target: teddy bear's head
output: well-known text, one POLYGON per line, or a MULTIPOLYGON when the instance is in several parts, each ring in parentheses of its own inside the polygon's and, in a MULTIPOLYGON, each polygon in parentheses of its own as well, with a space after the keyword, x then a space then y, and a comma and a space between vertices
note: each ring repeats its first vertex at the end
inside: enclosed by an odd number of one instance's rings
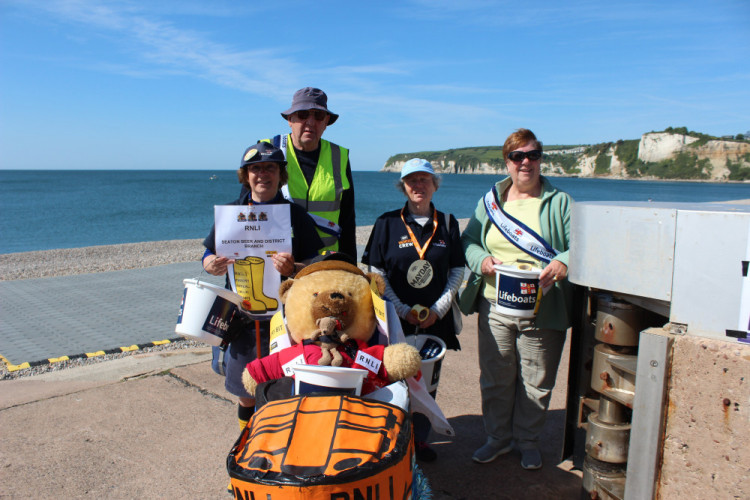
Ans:
POLYGON ((371 293, 372 288, 382 295, 384 288, 383 277, 375 273, 365 273, 356 266, 340 260, 324 260, 312 264, 302 269, 295 278, 284 281, 280 287, 280 298, 285 307, 286 319, 289 333, 295 342, 299 342, 310 337, 318 328, 317 319, 333 317, 339 321, 341 333, 347 334, 350 338, 367 341, 375 330, 376 322, 371 293))

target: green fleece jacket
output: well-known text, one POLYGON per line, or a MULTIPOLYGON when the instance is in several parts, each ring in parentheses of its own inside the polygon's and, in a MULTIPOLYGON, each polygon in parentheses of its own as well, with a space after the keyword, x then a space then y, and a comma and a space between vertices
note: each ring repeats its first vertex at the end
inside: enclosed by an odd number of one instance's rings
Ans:
MULTIPOLYGON (((477 312, 478 298, 482 293, 484 283, 481 273, 481 264, 484 259, 491 255, 487 248, 486 237, 492 223, 487 214, 484 205, 483 196, 478 202, 475 212, 462 235, 461 240, 468 266, 472 273, 466 288, 460 299, 461 310, 467 314, 477 312)), ((558 190, 548 181, 546 177, 542 176, 542 201, 540 211, 541 236, 555 249, 561 252, 554 258, 567 266, 569 255, 570 217, 573 200, 568 194, 558 190)), ((535 321, 536 328, 566 330, 571 324, 572 285, 566 279, 556 283, 543 297, 535 321)), ((507 177, 496 184, 497 193, 501 194, 511 185, 511 178, 507 177)))

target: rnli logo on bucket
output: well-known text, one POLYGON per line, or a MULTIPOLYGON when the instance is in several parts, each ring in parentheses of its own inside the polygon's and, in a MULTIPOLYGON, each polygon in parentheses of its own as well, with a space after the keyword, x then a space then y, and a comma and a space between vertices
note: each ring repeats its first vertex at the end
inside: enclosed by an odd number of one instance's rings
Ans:
POLYGON ((518 310, 533 310, 537 301, 537 286, 536 282, 531 282, 527 279, 519 279, 511 276, 503 275, 500 281, 500 288, 498 289, 497 304, 502 307, 518 310))
POLYGON ((226 335, 232 319, 237 310, 236 305, 230 302, 217 295, 210 310, 202 329, 207 332, 223 339, 226 335))

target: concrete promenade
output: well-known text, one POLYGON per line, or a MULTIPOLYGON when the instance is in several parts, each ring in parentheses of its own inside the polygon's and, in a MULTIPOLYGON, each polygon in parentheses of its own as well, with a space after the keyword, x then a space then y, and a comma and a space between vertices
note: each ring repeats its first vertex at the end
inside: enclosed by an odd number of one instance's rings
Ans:
POLYGON ((196 261, 135 269, 8 281, 0 281, 0 303, 2 307, 2 320, 0 324, 0 353, 12 368, 43 363, 63 357, 71 357, 89 353, 118 352, 122 348, 147 345, 179 337, 174 330, 184 288, 183 279, 200 277, 200 279, 223 287, 225 278, 202 273, 201 262, 196 261))
MULTIPOLYGON (((126 357, 0 382, 0 498, 178 498, 228 498, 225 459, 238 434, 235 399, 223 389, 223 378, 210 371, 210 348, 198 348, 148 353, 137 351, 126 357)), ((570 461, 559 463, 564 415, 568 355, 566 348, 542 442, 544 466, 540 471, 523 471, 516 451, 482 466, 471 462, 471 453, 484 442, 479 395, 476 341, 476 316, 463 318, 462 351, 448 353, 444 362, 437 400, 458 435, 450 440, 433 433, 432 440, 439 457, 435 463, 422 465, 437 499, 531 498, 538 499, 580 498, 581 472, 572 470, 570 461)), ((7 302, 10 286, 29 288, 27 296, 50 297, 42 292, 55 288, 57 300, 67 301, 68 316, 75 302, 70 295, 89 289, 100 290, 102 308, 89 323, 71 322, 46 342, 50 350, 17 358, 23 361, 60 356, 160 340, 174 335, 173 328, 181 296, 182 278, 195 277, 195 262, 135 270, 1 283, 4 325, 10 315, 7 302), (121 294, 103 294, 101 287, 114 282, 121 294), (83 345, 95 334, 105 336, 95 343, 83 345), (171 291, 158 290, 157 283, 166 282, 171 291), (54 344, 79 339, 79 344, 54 344)), ((45 332, 24 330, 32 345, 45 332)), ((8 355, 8 343, 0 345, 0 354, 11 359, 17 354, 8 355)))

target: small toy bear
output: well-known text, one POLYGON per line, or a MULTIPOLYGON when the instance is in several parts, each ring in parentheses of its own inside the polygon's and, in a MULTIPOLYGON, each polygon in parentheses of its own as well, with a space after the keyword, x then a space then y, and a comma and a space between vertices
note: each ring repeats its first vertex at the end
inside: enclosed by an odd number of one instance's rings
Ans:
POLYGON ((311 264, 300 271, 295 278, 282 282, 279 296, 284 305, 288 332, 295 345, 249 363, 243 374, 243 383, 251 395, 259 383, 292 375, 291 367, 295 364, 330 365, 365 369, 369 372, 362 389, 363 395, 396 381, 418 375, 422 359, 414 346, 402 343, 387 346, 367 344, 377 330, 371 290, 376 289, 381 295, 385 286, 382 276, 375 273, 366 273, 347 261, 328 258, 311 264))
POLYGON ((331 317, 320 318, 315 321, 319 329, 313 333, 311 340, 318 341, 322 352, 321 358, 317 361, 320 366, 331 366, 340 367, 343 362, 343 358, 337 349, 337 346, 348 341, 350 337, 345 333, 341 333, 342 324, 336 317, 330 316, 331 317))

